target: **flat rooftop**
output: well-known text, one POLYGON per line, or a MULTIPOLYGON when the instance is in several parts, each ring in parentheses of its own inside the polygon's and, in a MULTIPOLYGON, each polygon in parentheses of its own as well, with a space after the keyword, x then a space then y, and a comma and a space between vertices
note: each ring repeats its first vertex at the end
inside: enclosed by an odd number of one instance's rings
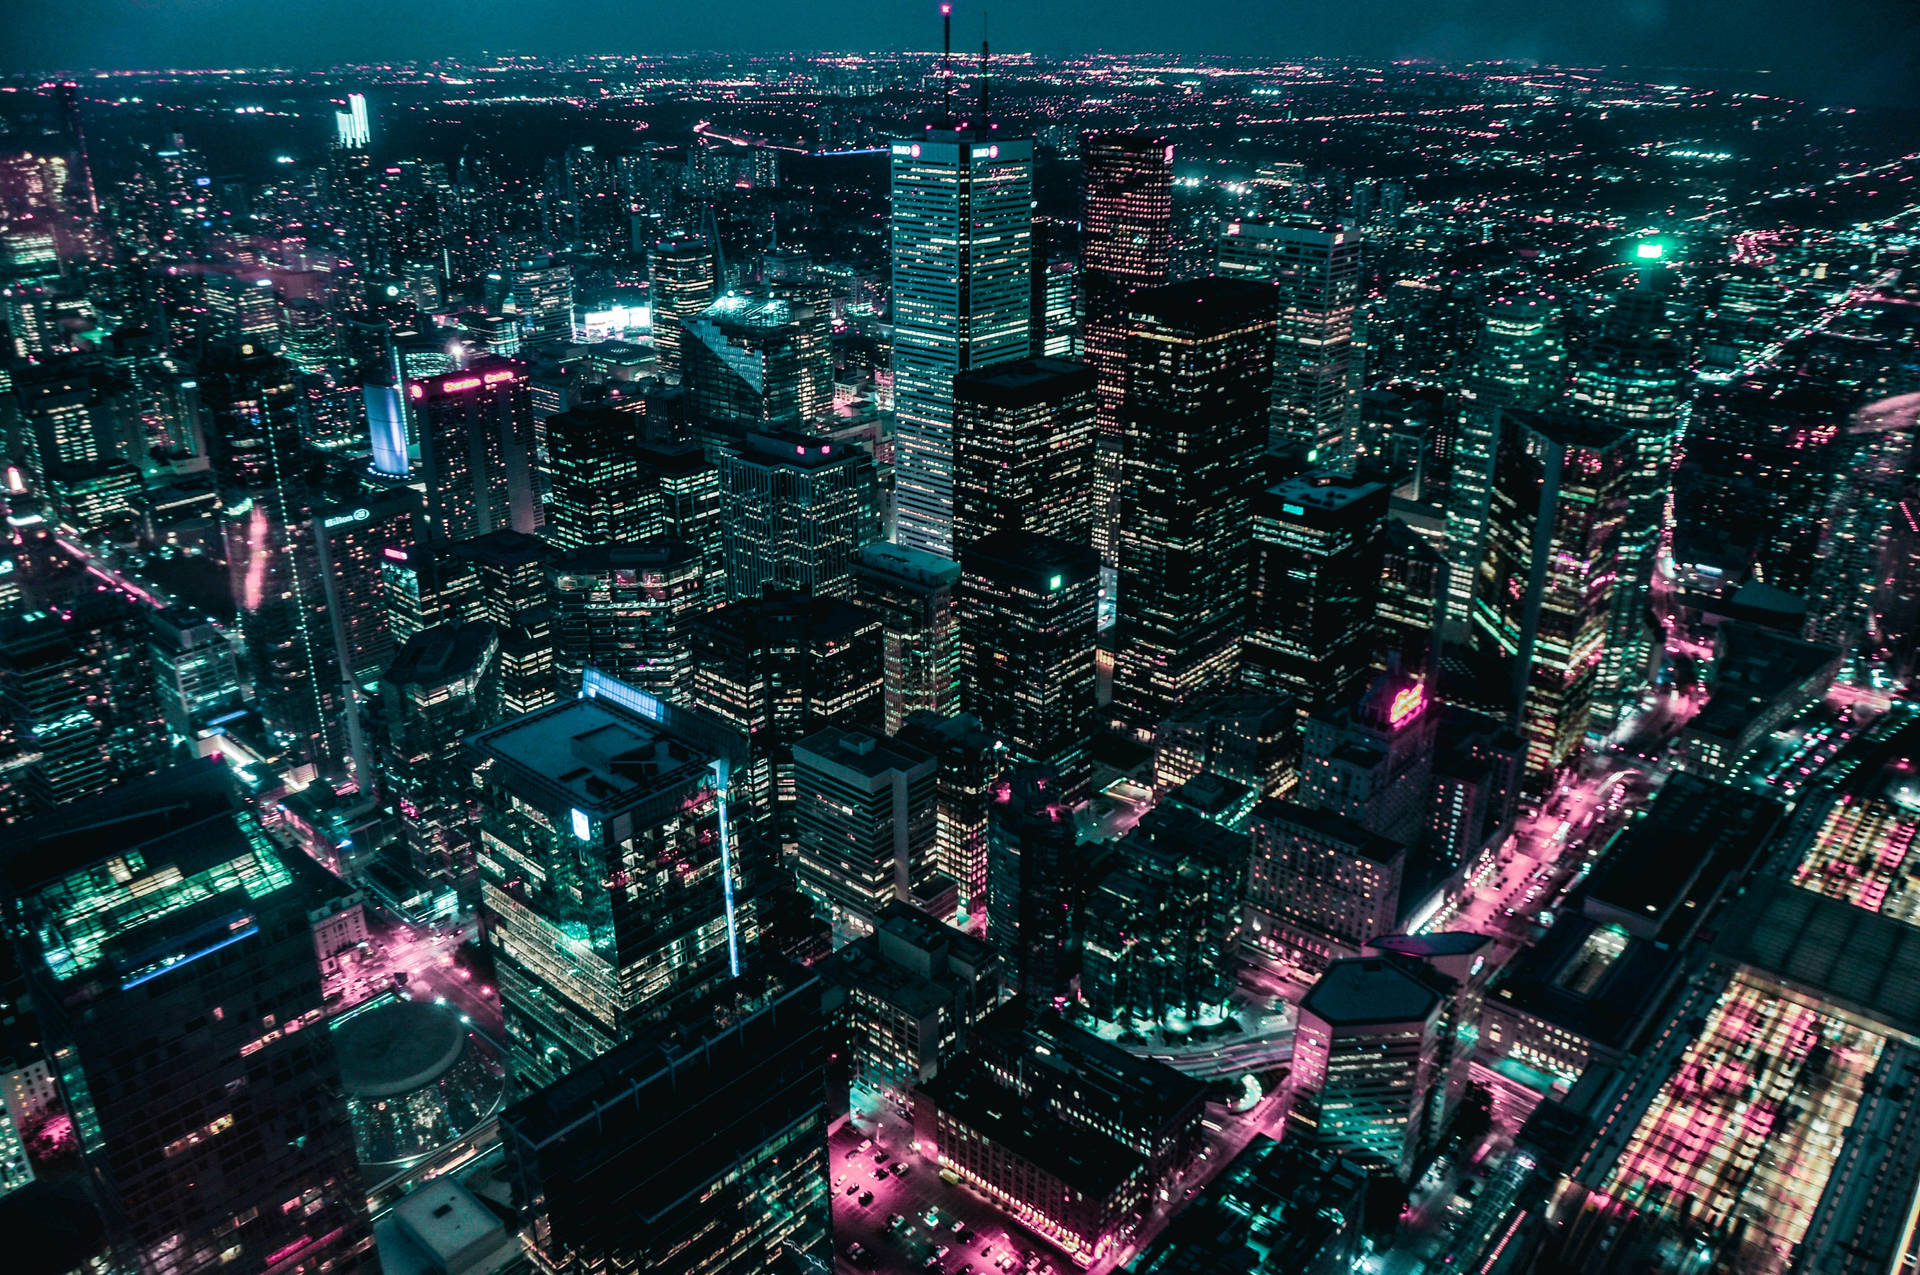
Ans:
POLYGON ((561 702, 472 736, 468 743, 483 756, 505 764, 528 799, 544 796, 544 805, 556 810, 568 806, 604 817, 667 791, 702 782, 719 754, 695 746, 676 734, 596 697, 561 702))
POLYGON ((1439 1008, 1442 998, 1438 991, 1391 959, 1367 957, 1334 961, 1303 1000, 1301 1009, 1336 1027, 1354 1027, 1424 1020, 1439 1008))

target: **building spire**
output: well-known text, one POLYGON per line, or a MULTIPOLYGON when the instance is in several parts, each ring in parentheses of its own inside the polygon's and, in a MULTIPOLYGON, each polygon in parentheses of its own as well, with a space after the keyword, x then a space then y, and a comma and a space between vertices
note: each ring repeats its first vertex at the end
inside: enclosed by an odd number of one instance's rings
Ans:
POLYGON ((943 126, 952 127, 951 98, 951 22, 952 4, 944 1, 939 8, 943 19, 943 54, 941 74, 943 96, 942 105, 942 116, 943 126))
POLYGON ((981 128, 987 128, 988 96, 988 77, 989 47, 987 37, 987 14, 983 11, 978 95, 979 101, 979 119, 981 128))

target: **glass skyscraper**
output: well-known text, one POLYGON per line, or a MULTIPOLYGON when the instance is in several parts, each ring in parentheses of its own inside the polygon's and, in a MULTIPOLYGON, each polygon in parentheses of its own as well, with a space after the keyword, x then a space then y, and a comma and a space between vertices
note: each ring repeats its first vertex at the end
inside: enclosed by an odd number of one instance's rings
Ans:
POLYGON ((891 144, 891 217, 894 319, 892 358, 897 425, 896 445, 897 541, 952 557, 954 480, 953 377, 964 371, 1027 356, 1030 344, 1033 142, 998 138, 988 129, 930 129, 920 138, 891 144))

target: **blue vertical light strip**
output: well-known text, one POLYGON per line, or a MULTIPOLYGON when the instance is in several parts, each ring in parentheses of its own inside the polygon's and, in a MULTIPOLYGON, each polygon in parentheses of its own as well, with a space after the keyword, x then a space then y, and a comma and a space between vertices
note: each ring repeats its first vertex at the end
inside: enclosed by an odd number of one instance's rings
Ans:
POLYGON ((723 756, 713 763, 711 770, 715 782, 721 855, 723 898, 728 944, 730 975, 736 978, 740 975, 739 947, 732 875, 733 865, 728 791, 730 778, 730 763, 723 756))
POLYGON ((405 478, 409 473, 409 461, 407 449, 405 415, 399 387, 393 385, 367 384, 363 389, 374 471, 385 476, 405 478))

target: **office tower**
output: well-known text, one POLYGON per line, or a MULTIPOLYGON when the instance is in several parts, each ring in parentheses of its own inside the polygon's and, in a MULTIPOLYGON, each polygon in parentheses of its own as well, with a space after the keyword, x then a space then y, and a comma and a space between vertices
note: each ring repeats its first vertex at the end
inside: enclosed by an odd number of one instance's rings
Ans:
POLYGON ((912 1091, 969 1046, 973 1028, 1001 1002, 1001 963, 998 953, 981 938, 954 928, 927 912, 896 900, 882 907, 870 933, 850 940, 821 964, 829 1011, 846 1041, 848 1085, 860 1105, 885 1097, 899 1108, 908 1102, 912 1091))
POLYGON ((533 470, 535 437, 526 364, 487 356, 462 371, 408 381, 408 390, 420 451, 419 477, 425 488, 427 533, 432 540, 457 541, 505 528, 529 534, 540 530, 541 514, 533 470))
POLYGON ((1114 530, 1121 464, 1121 405, 1124 384, 1129 294, 1166 284, 1171 262, 1172 185, 1173 146, 1164 135, 1149 133, 1088 134, 1083 140, 1082 256, 1080 278, 1082 339, 1086 362, 1095 370, 1097 393, 1094 543, 1107 564, 1114 562, 1114 530))
MULTIPOLYGON (((482 618, 494 626, 500 644, 496 662, 501 715, 510 716, 532 711, 573 693, 579 682, 578 671, 563 685, 556 680, 557 627, 550 570, 557 556, 554 548, 539 538, 504 529, 467 541, 442 553, 449 576, 464 572, 458 611, 461 618, 482 618)), ((447 618, 452 618, 456 608, 448 608, 447 618)))
POLYGON ((1447 620, 1456 632, 1466 631, 1474 581, 1483 550, 1499 412, 1505 408, 1540 409, 1559 388, 1564 375, 1559 306, 1554 296, 1532 292, 1494 298, 1487 303, 1471 371, 1458 390, 1446 528, 1450 573, 1447 620))
POLYGON ((169 730, 177 737, 191 740, 201 726, 242 706, 236 657, 229 637, 204 614, 183 606, 172 606, 151 615, 151 658, 162 715, 169 730))
POLYGON ((335 113, 335 144, 338 149, 365 151, 370 146, 370 126, 365 94, 354 93, 347 96, 345 104, 346 109, 335 113))
POLYGON ((1092 543, 1095 374, 1090 366, 1057 359, 1036 358, 994 365, 955 376, 953 390, 953 555, 961 557, 969 544, 996 530, 1027 531, 1076 543, 1092 543))
POLYGON ((311 518, 312 493, 302 448, 299 404, 286 361, 246 345, 213 347, 200 365, 200 392, 208 411, 211 470, 222 505, 221 522, 238 623, 251 663, 251 680, 257 707, 295 762, 318 765, 338 756, 342 743, 337 676, 311 518))
POLYGON ((1029 352, 1032 357, 1079 359, 1083 352, 1079 327, 1076 262, 1065 257, 1043 261, 1036 249, 1032 278, 1032 303, 1029 352))
POLYGON ((1303 712, 1324 703, 1338 703, 1359 689, 1370 675, 1390 495, 1389 485, 1317 469, 1274 485, 1255 498, 1253 519, 1254 553, 1252 613, 1243 655, 1242 682, 1249 687, 1292 695, 1303 712))
POLYGON ((970 715, 938 716, 925 710, 909 715, 897 737, 935 755, 939 764, 936 779, 936 862, 941 872, 959 884, 964 915, 954 923, 964 925, 984 917, 987 899, 989 856, 989 829, 996 798, 996 789, 1007 768, 1007 747, 970 715))
POLYGON ((954 597, 962 573, 959 564, 934 554, 883 541, 861 547, 852 560, 853 600, 883 618, 885 732, 896 735, 909 716, 920 711, 947 718, 960 710, 960 635, 954 597))
POLYGON ((1711 377, 1729 379, 1748 362, 1761 356, 1779 337, 1787 293, 1771 269, 1771 262, 1735 259, 1720 281, 1718 296, 1703 328, 1700 349, 1702 371, 1711 377))
POLYGON ((1091 779, 1089 743, 1096 724, 1095 673, 1099 563, 1090 546, 1020 531, 997 531, 963 548, 956 606, 960 619, 963 702, 967 710, 1007 743, 1014 757, 1047 765, 1059 777, 1058 799, 1075 806, 1087 798, 1091 779))
POLYGON ((1380 676, 1366 694, 1352 703, 1321 705, 1304 720, 1300 785, 1293 797, 1301 804, 1344 815, 1371 832, 1407 846, 1417 843, 1425 826, 1430 797, 1439 716, 1424 680, 1396 669, 1380 676))
POLYGON ((1142 741, 1178 705, 1195 695, 1229 686, 1237 675, 1248 610, 1252 502, 1261 481, 1274 343, 1274 294, 1266 284, 1219 279, 1203 279, 1134 294, 1129 304, 1126 394, 1122 404, 1123 448, 1119 522, 1119 588, 1113 713, 1123 730, 1142 741))
POLYGON ((399 487, 355 502, 320 506, 314 511, 314 528, 336 660, 342 675, 360 684, 372 683, 390 661, 396 648, 382 574, 387 549, 412 545, 419 529, 421 502, 417 492, 399 487))
POLYGON ((7 907, 43 1036, 117 1263, 150 1275, 226 1270, 262 1275, 279 1272, 372 1270, 376 1267, 351 1132, 324 1016, 319 968, 308 913, 311 897, 253 815, 230 798, 220 766, 210 762, 164 773, 99 797, 82 816, 36 826, 23 834, 6 876, 7 907))
POLYGON ((1307 462, 1350 472, 1358 459, 1377 453, 1377 445, 1358 436, 1357 394, 1362 377, 1360 351, 1354 343, 1355 311, 1363 286, 1360 233, 1350 222, 1327 223, 1305 214, 1270 223, 1231 221, 1219 242, 1219 274, 1229 277, 1272 281, 1280 295, 1268 451, 1304 457, 1307 462))
POLYGON ((996 786, 988 840, 987 937, 1002 955, 1012 988, 1038 1005, 1052 1005, 1067 992, 1073 882, 1079 872, 1074 811, 1063 799, 1059 778, 1043 766, 1028 763, 1014 766, 1003 785, 996 786))
POLYGON ((811 309, 801 302, 775 297, 728 293, 683 322, 680 334, 681 379, 700 427, 717 437, 737 436, 741 431, 801 426, 830 404, 830 350, 819 343, 811 309))
POLYGON ((855 553, 880 537, 873 459, 858 447, 808 437, 753 434, 718 459, 728 597, 751 600, 769 589, 801 589, 819 596, 846 596, 852 592, 851 571, 855 553))
POLYGON ((1486 545, 1476 581, 1473 608, 1476 644, 1505 660, 1516 721, 1528 745, 1527 782, 1537 788, 1583 744, 1589 726, 1598 673, 1612 617, 1618 549, 1637 452, 1635 437, 1616 428, 1574 418, 1511 411, 1503 413, 1495 454, 1486 545))
POLYGON ((38 367, 24 367, 12 374, 19 418, 17 434, 28 473, 44 479, 65 473, 77 475, 93 473, 103 463, 121 458, 122 451, 118 434, 118 404, 108 368, 96 360, 81 357, 52 360, 38 367))
POLYGON ((523 335, 523 348, 566 343, 572 336, 574 297, 573 271, 570 265, 551 256, 514 262, 507 270, 508 299, 518 317, 523 335))
POLYGON ((1175 1181, 1199 1149, 1206 1085, 1157 1061, 1136 1057, 1121 1047, 1064 1022, 1059 1013, 1038 1003, 1017 1001, 1000 1007, 975 1027, 972 1047, 915 1092, 914 1143, 929 1157, 1085 1266, 1100 1264, 1130 1246, 1157 1199, 1171 1198, 1175 1181))
POLYGON ((493 724, 498 715, 496 660, 499 644, 494 628, 483 621, 443 624, 417 633, 402 645, 379 682, 386 728, 380 764, 382 789, 398 817, 404 848, 414 871, 426 879, 454 883, 472 869, 473 788, 464 749, 464 737, 493 724))
POLYGON ((594 668, 667 703, 686 704, 691 690, 691 622, 705 610, 705 592, 700 560, 692 548, 683 541, 656 539, 637 543, 589 546, 557 555, 550 564, 554 675, 560 688, 577 685, 585 668, 594 668))
POLYGON ((710 598, 723 597, 724 573, 719 470, 697 445, 647 440, 648 417, 640 413, 604 405, 581 405, 549 417, 546 423, 549 497, 543 538, 562 550, 667 537, 686 541, 700 550, 710 598))
POLYGON ((1095 886, 1082 908, 1082 998, 1093 1017, 1130 1026, 1162 1023, 1173 1017, 1200 1022, 1226 1013, 1237 984, 1238 950, 1249 863, 1249 839, 1176 805, 1150 810, 1116 848, 1114 863, 1095 886))
POLYGON ((1379 672, 1394 666, 1416 674, 1431 674, 1437 665, 1448 600, 1450 567, 1442 548, 1395 516, 1386 520, 1378 604, 1374 619, 1375 643, 1373 666, 1379 672))
POLYGON ((1668 332, 1664 297, 1644 280, 1640 288, 1622 295, 1602 326, 1601 334, 1581 351, 1570 382, 1571 410, 1630 433, 1633 449, 1617 550, 1611 614, 1595 688, 1592 725, 1604 733, 1622 723, 1638 706, 1642 694, 1652 682, 1655 652, 1664 642, 1653 612, 1652 582, 1661 543, 1670 524, 1676 450, 1691 408, 1681 388, 1687 365, 1686 354, 1668 332))
POLYGON ((642 1270, 663 1275, 769 1275, 829 1269, 834 1263, 825 1093, 821 1078, 829 1054, 818 978, 795 966, 731 982, 683 1020, 636 1038, 558 1084, 535 1093, 502 1114, 501 1129, 517 1199, 525 1203, 528 1242, 544 1269, 642 1270))
POLYGON ((897 422, 896 444, 897 542, 953 557, 954 443, 953 379, 962 372, 1025 357, 1029 352, 1033 142, 998 138, 985 127, 933 127, 918 138, 891 144, 892 361, 897 422))
POLYGON ((470 564, 453 554, 445 546, 419 543, 382 548, 379 572, 391 636, 397 646, 420 631, 445 623, 476 617, 478 609, 478 580, 470 564))
POLYGON ((1209 773, 1266 796, 1285 795, 1296 784, 1299 753, 1299 708, 1289 696, 1256 692, 1230 692, 1190 701, 1160 723, 1154 733, 1153 788, 1161 798, 1199 776, 1209 773))
POLYGON ((679 235, 654 244, 648 261, 655 348, 662 373, 677 381, 683 374, 682 349, 685 341, 684 324, 713 302, 717 290, 718 274, 715 246, 707 236, 679 235))
POLYGON ((825 726, 877 726, 882 714, 882 620, 878 615, 839 600, 773 590, 762 597, 731 602, 694 620, 694 704, 741 732, 748 740, 748 758, 735 770, 733 792, 736 825, 769 834, 777 841, 791 841, 794 795, 792 747, 799 739, 825 726))
POLYGON ((1308 1148, 1291 1139, 1283 1144, 1261 1133, 1238 1154, 1137 1257, 1129 1269, 1141 1275, 1204 1275, 1243 1267, 1248 1254, 1261 1254, 1261 1269, 1300 1275, 1334 1275, 1364 1267, 1370 1247, 1365 1235, 1367 1199, 1375 1184, 1365 1166, 1337 1154, 1308 1148))
POLYGON ((1247 896, 1254 948, 1288 963, 1310 970, 1323 969, 1330 960, 1358 954, 1367 941, 1397 931, 1408 853, 1405 845, 1373 833, 1346 815, 1270 798, 1256 805, 1247 824, 1253 846, 1247 896))
POLYGON ((206 335, 210 340, 238 343, 251 343, 262 350, 277 350, 281 334, 280 309, 271 278, 258 276, 252 271, 236 272, 216 270, 205 274, 201 280, 206 311, 206 335))
POLYGON ((1431 1131, 1427 1126, 1428 1108, 1436 1086, 1444 1084, 1442 1035, 1447 1030, 1446 998, 1416 966, 1380 956, 1337 961, 1328 967, 1301 1004, 1294 1067, 1294 1092, 1288 1130, 1308 1145, 1341 1151, 1408 1179, 1431 1131))
POLYGON ((940 912, 942 884, 951 892, 953 883, 940 875, 936 859, 936 756, 907 743, 881 737, 870 731, 827 726, 793 745, 798 886, 838 925, 857 932, 870 929, 886 906, 898 900, 940 912))
POLYGON ((597 1058, 735 975, 754 934, 753 904, 744 894, 728 807, 734 736, 718 723, 589 672, 583 693, 472 736, 480 813, 477 849, 488 944, 495 961, 515 1086, 529 1094, 597 1058))
POLYGON ((94 182, 83 122, 82 101, 78 85, 70 81, 60 81, 52 85, 56 103, 59 109, 61 126, 74 161, 73 176, 78 191, 62 192, 67 211, 78 214, 80 202, 85 202, 87 212, 96 217, 99 213, 98 193, 94 182))

